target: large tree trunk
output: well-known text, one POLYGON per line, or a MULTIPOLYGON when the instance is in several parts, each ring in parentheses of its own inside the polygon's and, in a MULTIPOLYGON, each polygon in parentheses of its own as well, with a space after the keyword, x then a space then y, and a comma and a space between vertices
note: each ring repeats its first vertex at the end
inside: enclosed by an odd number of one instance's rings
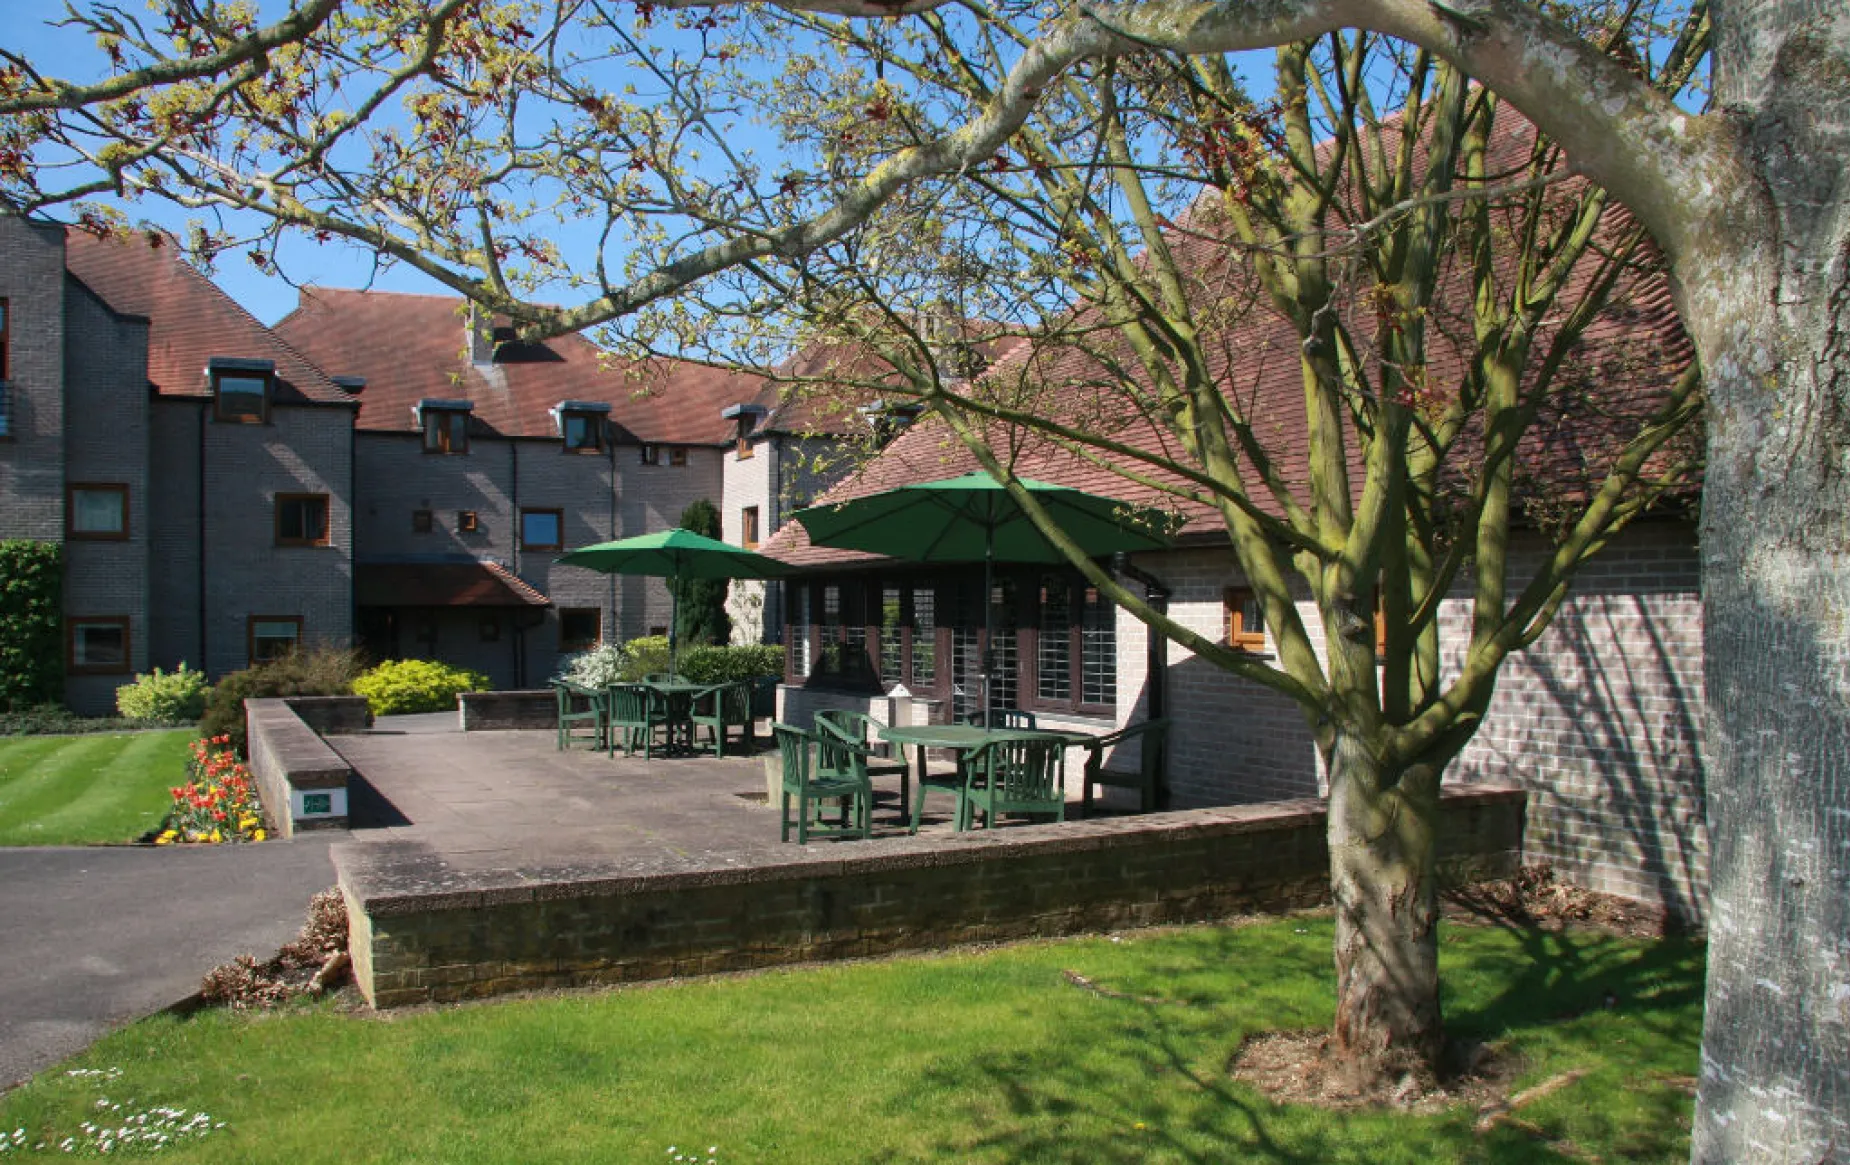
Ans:
POLYGON ((1398 782, 1388 788, 1379 763, 1356 737, 1339 731, 1326 755, 1330 784, 1328 835, 1336 926, 1337 1006, 1333 1037, 1337 1054, 1360 1076, 1436 1068, 1443 1043, 1437 958, 1436 850, 1432 808, 1398 782))
POLYGON ((1739 128, 1763 189, 1742 204, 1764 208, 1698 261, 1677 267, 1685 288, 1684 315, 1703 355, 1711 440, 1704 496, 1703 545, 1712 918, 1701 1082, 1693 1135, 1693 1159, 1700 1162, 1850 1162, 1850 168, 1850 18, 1840 0, 1733 0, 1717 4, 1716 94, 1739 128))

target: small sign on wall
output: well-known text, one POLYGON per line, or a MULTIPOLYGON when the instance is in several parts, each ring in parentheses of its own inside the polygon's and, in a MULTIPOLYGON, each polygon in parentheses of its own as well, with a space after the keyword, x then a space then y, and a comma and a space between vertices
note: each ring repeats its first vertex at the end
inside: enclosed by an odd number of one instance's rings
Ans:
POLYGON ((291 790, 292 818, 297 821, 322 819, 333 817, 345 817, 347 813, 347 794, 345 789, 334 788, 313 790, 291 790))

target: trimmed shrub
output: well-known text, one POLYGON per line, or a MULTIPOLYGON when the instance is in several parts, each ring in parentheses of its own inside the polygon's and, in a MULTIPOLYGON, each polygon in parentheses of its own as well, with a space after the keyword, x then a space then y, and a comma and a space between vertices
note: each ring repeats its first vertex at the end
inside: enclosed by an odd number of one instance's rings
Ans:
POLYGON ((165 673, 158 667, 151 673, 137 675, 133 683, 119 687, 116 693, 116 705, 122 718, 135 721, 175 724, 195 722, 203 715, 210 689, 202 672, 191 671, 183 661, 174 673, 165 673))
POLYGON ((484 690, 489 687, 488 677, 479 672, 453 667, 437 661, 411 659, 383 662, 356 678, 351 685, 354 694, 365 697, 374 716, 447 711, 455 710, 458 693, 484 690))
POLYGON ((62 597, 63 565, 61 549, 57 543, 26 540, 0 540, 0 711, 10 712, 61 702, 63 693, 62 597))
POLYGON ((668 638, 664 636, 645 636, 630 640, 622 648, 625 658, 621 676, 622 682, 635 682, 650 674, 666 673, 671 670, 668 638))
POLYGON ((714 684, 781 676, 784 670, 784 649, 775 645, 736 645, 732 646, 702 646, 682 651, 679 672, 692 682, 714 684))
MULTIPOLYGON (((677 595, 676 633, 682 645, 725 644, 731 636, 731 625, 726 606, 729 583, 726 579, 684 578, 670 581, 670 590, 677 595)), ((711 501, 703 498, 688 505, 681 514, 678 525, 682 529, 714 539, 722 538, 722 521, 718 510, 711 501)))
POLYGON ((360 657, 355 651, 318 648, 307 651, 295 651, 251 668, 227 675, 212 689, 200 727, 207 737, 226 736, 239 755, 248 757, 243 706, 244 699, 315 695, 350 695, 353 682, 361 670, 360 657))

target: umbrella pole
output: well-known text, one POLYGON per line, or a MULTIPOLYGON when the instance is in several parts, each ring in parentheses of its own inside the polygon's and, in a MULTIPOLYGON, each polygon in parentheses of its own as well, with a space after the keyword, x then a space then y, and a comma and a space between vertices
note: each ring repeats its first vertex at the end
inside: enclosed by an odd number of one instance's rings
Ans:
POLYGON ((984 632, 981 673, 982 726, 986 729, 992 727, 991 696, 991 671, 993 664, 993 607, 992 603, 993 539, 993 524, 986 532, 983 590, 981 600, 984 616, 984 632))
POLYGON ((678 572, 669 578, 671 597, 671 621, 669 629, 670 649, 670 676, 678 675, 678 631, 679 577, 678 572))

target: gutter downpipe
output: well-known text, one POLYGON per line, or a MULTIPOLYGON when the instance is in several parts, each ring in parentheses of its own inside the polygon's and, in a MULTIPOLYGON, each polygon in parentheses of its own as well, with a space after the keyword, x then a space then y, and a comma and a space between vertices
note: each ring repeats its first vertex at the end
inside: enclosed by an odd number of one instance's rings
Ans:
MULTIPOLYGON (((1148 692, 1147 716, 1151 721, 1166 717, 1167 673, 1167 639, 1146 627, 1148 692)), ((1145 601, 1159 614, 1166 614, 1172 590, 1155 576, 1131 563, 1127 552, 1117 552, 1111 558, 1111 572, 1143 584, 1145 601)), ((1170 801, 1166 747, 1158 763, 1156 787, 1156 803, 1159 810, 1167 809, 1170 801)))

